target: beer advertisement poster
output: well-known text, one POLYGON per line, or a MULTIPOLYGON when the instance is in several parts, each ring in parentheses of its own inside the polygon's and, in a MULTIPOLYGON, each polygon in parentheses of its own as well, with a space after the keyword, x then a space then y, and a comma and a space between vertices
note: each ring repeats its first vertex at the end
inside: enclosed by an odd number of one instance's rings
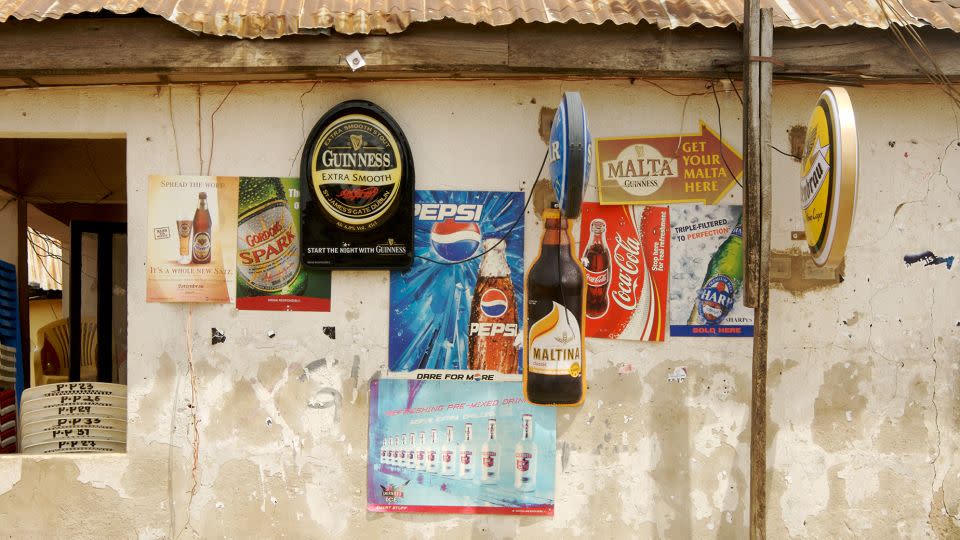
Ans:
POLYGON ((329 271, 307 267, 301 261, 300 203, 300 182, 298 178, 256 177, 241 177, 239 181, 239 197, 237 237, 237 290, 236 307, 241 310, 293 311, 329 311, 331 298, 331 277, 329 271))
POLYGON ((162 302, 231 303, 235 286, 238 177, 190 176, 149 176, 148 185, 147 302, 162 302))
POLYGON ((302 228, 302 260, 306 266, 331 269, 408 269, 413 259, 412 230, 415 175, 412 152, 400 126, 384 109, 369 101, 351 100, 339 104, 328 111, 313 128, 305 145, 301 162, 302 228))
POLYGON ((369 437, 367 479, 367 509, 373 512, 533 515, 552 516, 554 512, 556 452, 556 408, 531 405, 524 400, 520 382, 477 383, 403 379, 374 379, 370 387, 369 437))
POLYGON ((741 155, 715 133, 702 121, 698 132, 685 134, 604 138, 596 140, 596 167, 600 204, 655 204, 688 203, 716 204, 724 198, 742 174, 743 166, 741 155))
POLYGON ((584 203, 580 229, 580 258, 585 270, 586 292, 586 322, 585 329, 587 337, 651 341, 663 341, 666 333, 670 248, 670 211, 668 207, 631 205, 602 206, 596 203, 584 203))
POLYGON ((742 304, 742 289, 744 272, 743 261, 742 206, 682 205, 671 208, 671 249, 670 334, 676 336, 753 337, 754 310, 742 304))
POLYGON ((415 262, 409 270, 391 272, 390 296, 389 369, 397 373, 417 370, 454 370, 493 371, 505 374, 519 374, 522 364, 520 330, 523 318, 523 254, 524 244, 522 214, 524 200, 521 192, 447 191, 417 191, 415 201, 415 262))

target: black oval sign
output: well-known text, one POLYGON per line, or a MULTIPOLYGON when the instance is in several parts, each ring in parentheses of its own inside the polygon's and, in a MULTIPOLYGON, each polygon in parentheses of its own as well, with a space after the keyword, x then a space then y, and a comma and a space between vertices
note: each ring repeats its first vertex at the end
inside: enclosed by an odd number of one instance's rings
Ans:
POLYGON ((406 268, 412 263, 412 214, 414 179, 413 160, 404 135, 394 120, 380 107, 368 101, 348 101, 338 105, 325 114, 312 130, 306 144, 301 165, 301 182, 304 198, 303 221, 303 262, 309 266, 347 268, 406 268))

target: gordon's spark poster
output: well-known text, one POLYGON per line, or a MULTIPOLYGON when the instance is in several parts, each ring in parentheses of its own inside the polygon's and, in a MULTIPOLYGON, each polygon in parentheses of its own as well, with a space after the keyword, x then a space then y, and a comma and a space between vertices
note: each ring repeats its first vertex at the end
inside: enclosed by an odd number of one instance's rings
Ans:
POLYGON ((523 317, 523 226, 522 219, 523 195, 519 192, 449 191, 417 191, 415 199, 414 240, 416 260, 409 270, 391 272, 390 291, 389 364, 390 371, 404 372, 423 369, 438 370, 487 370, 510 374, 519 373, 522 365, 519 335, 523 317))
POLYGON ((154 176, 148 178, 147 302, 187 302, 230 303, 234 295, 238 188, 238 177, 188 176, 154 176))
POLYGON ((668 293, 670 246, 670 211, 667 207, 630 205, 602 206, 596 203, 583 203, 580 236, 580 257, 585 270, 586 292, 586 336, 591 337, 654 341, 663 341, 666 333, 666 312, 668 293))
POLYGON ((370 398, 367 488, 368 510, 376 512, 553 515, 554 507, 556 448, 556 408, 535 406, 525 402, 520 382, 490 382, 486 383, 401 379, 374 379, 370 386, 370 398))
POLYGON ((242 310, 301 311, 330 311, 331 276, 329 271, 306 266, 301 263, 300 182, 299 178, 256 177, 240 177, 237 237, 237 308, 242 310))
POLYGON ((745 307, 742 302, 743 266, 743 239, 741 221, 742 206, 683 205, 671 207, 671 245, 670 330, 671 336, 749 337, 753 335, 753 309, 745 307))

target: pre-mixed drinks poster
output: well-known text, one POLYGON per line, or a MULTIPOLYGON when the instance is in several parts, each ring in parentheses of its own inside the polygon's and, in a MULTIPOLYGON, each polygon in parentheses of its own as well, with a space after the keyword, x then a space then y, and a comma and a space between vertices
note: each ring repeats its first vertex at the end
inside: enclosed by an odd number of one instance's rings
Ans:
POLYGON ((490 382, 484 383, 402 379, 380 379, 371 381, 370 396, 368 490, 368 510, 378 512, 553 515, 555 482, 556 408, 533 406, 524 400, 520 382, 490 382))
POLYGON ((522 365, 519 335, 523 317, 523 225, 522 220, 523 194, 518 192, 448 191, 417 191, 415 199, 414 238, 415 262, 409 270, 391 272, 390 294, 389 365, 391 371, 404 372, 422 369, 437 370, 489 370, 509 374, 519 374, 522 365))
POLYGON ((670 333, 674 336, 752 337, 754 318, 753 309, 745 307, 742 302, 743 266, 743 239, 741 221, 742 206, 683 205, 671 207, 671 238, 670 333))
POLYGON ((330 311, 331 277, 329 271, 309 267, 301 263, 301 244, 302 238, 300 221, 301 207, 300 180, 296 178, 256 177, 240 177, 237 237, 237 308, 241 310, 296 311, 330 311))
POLYGON ((590 337, 653 341, 663 341, 666 333, 666 314, 669 274, 670 242, 670 210, 663 206, 617 205, 602 206, 597 203, 583 203, 580 237, 580 256, 585 270, 586 292, 586 336, 590 337))
POLYGON ((188 176, 155 176, 148 178, 147 302, 192 302, 231 303, 235 285, 238 177, 188 176))

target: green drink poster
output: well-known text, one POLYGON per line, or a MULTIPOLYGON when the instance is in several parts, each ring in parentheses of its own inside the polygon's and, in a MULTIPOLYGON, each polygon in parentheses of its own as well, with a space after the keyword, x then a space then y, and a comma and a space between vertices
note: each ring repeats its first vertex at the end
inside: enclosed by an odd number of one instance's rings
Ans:
POLYGON ((309 268, 301 264, 300 197, 300 182, 298 178, 258 177, 240 177, 237 237, 237 308, 241 310, 294 311, 330 311, 331 279, 329 271, 309 268))
POLYGON ((669 314, 671 336, 753 337, 754 309, 745 307, 742 302, 744 272, 743 261, 743 238, 741 222, 742 206, 676 205, 670 209, 671 234, 670 291, 669 314))

